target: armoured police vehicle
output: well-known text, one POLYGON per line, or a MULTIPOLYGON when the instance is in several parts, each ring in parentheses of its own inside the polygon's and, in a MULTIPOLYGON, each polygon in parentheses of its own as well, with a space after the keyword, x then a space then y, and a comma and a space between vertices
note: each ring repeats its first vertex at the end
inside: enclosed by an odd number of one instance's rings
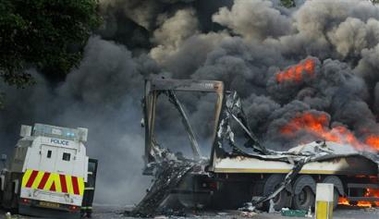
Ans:
POLYGON ((84 128, 79 128, 75 129, 42 124, 35 124, 34 127, 22 125, 20 134, 21 138, 16 145, 13 156, 10 161, 8 167, 2 170, 0 177, 0 202, 3 207, 17 211, 21 214, 52 218, 80 218, 82 207, 89 208, 92 204, 96 173, 96 169, 97 161, 88 157, 86 152, 86 148, 84 144, 87 140, 88 129, 84 128), (86 187, 91 189, 86 191, 86 187))

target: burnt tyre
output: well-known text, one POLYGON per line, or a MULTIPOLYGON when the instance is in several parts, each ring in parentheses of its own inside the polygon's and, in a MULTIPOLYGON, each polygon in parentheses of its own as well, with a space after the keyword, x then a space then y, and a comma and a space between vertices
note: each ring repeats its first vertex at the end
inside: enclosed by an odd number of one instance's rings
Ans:
POLYGON ((315 188, 316 184, 313 178, 307 175, 303 175, 303 176, 298 177, 293 185, 293 189, 294 195, 292 201, 292 206, 294 209, 301 210, 308 210, 310 206, 311 207, 313 208, 315 203, 315 188))
MULTIPOLYGON (((254 189, 258 194, 260 192, 262 196, 266 197, 273 193, 276 189, 278 189, 283 181, 285 176, 281 174, 273 174, 268 176, 266 180, 265 179, 263 183, 258 183, 254 189)), ((274 209, 277 211, 281 210, 284 207, 288 207, 290 204, 291 198, 290 194, 287 190, 283 189, 282 191, 278 193, 278 195, 273 198, 274 209)), ((270 206, 270 201, 266 201, 263 205, 263 210, 268 210, 270 206)))

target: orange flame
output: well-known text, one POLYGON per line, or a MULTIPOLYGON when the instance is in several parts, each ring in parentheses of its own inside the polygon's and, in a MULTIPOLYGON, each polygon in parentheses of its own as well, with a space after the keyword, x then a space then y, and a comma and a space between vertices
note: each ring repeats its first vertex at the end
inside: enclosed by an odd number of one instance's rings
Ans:
MULTIPOLYGON (((327 114, 316 114, 309 112, 303 112, 305 113, 299 114, 288 123, 280 128, 281 134, 289 136, 293 136, 299 131, 310 133, 315 136, 326 140, 345 144, 349 144, 357 148, 361 149, 368 146, 374 149, 379 151, 379 136, 370 135, 362 142, 358 140, 350 130, 343 126, 338 126, 331 129, 329 128, 330 120, 327 114)), ((364 197, 379 197, 379 189, 371 189, 367 188, 364 197)), ((374 204, 379 207, 379 201, 375 202, 363 201, 358 201, 356 206, 365 207, 370 207, 374 204)), ((339 200, 339 204, 350 205, 349 200, 342 196, 339 200)), ((364 176, 358 176, 356 177, 366 177, 364 176)))
POLYGON ((287 69, 276 74, 276 79, 278 83, 281 83, 285 81, 293 81, 297 83, 300 83, 303 79, 304 74, 302 73, 304 72, 310 76, 314 75, 315 61, 312 59, 307 59, 302 62, 296 65, 294 65, 288 68, 287 69))
POLYGON ((344 126, 337 126, 331 129, 327 127, 329 127, 330 119, 326 114, 321 114, 317 115, 310 112, 304 112, 306 113, 299 114, 288 123, 280 128, 280 133, 284 135, 290 136, 294 136, 298 131, 301 131, 312 134, 318 138, 339 143, 345 144, 349 144, 357 148, 362 149, 366 146, 368 146, 375 150, 379 150, 379 136, 370 135, 365 141, 361 141, 357 139, 353 133, 344 126))
POLYGON ((366 144, 377 150, 379 150, 379 136, 377 136, 371 135, 367 137, 365 141, 365 145, 366 144))
MULTIPOLYGON (((379 189, 371 189, 367 188, 364 196, 367 197, 379 197, 379 189)), ((358 201, 356 204, 357 206, 362 207, 372 207, 374 203, 377 206, 379 206, 379 202, 377 201, 373 202, 365 201, 358 201)), ((349 201, 346 197, 339 197, 338 204, 341 205, 351 205, 349 201)))
MULTIPOLYGON (((379 189, 368 189, 370 188, 366 189, 365 197, 379 197, 379 189)), ((369 203, 371 208, 372 204, 376 204, 374 205, 379 206, 379 201, 371 202, 367 202, 367 201, 364 203, 369 203)), ((360 203, 359 201, 358 206, 360 203)))
POLYGON ((339 197, 338 202, 339 205, 350 205, 350 204, 347 198, 345 197, 339 197))

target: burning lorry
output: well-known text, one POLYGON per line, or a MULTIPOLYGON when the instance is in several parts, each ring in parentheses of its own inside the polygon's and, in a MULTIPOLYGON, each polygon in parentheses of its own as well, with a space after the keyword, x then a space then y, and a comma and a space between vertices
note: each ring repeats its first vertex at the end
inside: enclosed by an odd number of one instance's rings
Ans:
POLYGON ((43 124, 35 124, 34 127, 22 125, 20 135, 22 137, 17 143, 9 167, 2 169, 0 176, 0 203, 4 208, 14 210, 21 214, 51 218, 79 218, 84 215, 90 216, 94 194, 97 166, 97 160, 87 157, 86 148, 84 144, 87 140, 88 129, 84 128, 80 128, 74 129, 43 124))
MULTIPOLYGON (((359 201, 376 202, 379 198, 367 195, 367 191, 379 188, 378 173, 379 157, 375 152, 361 151, 349 145, 322 140, 296 146, 286 151, 274 151, 263 146, 255 136, 248 126, 240 99, 235 92, 225 91, 223 82, 219 81, 180 80, 157 78, 150 78, 145 81, 145 94, 143 102, 144 117, 143 124, 145 131, 145 152, 144 156, 145 164, 144 174, 155 176, 153 183, 146 196, 136 207, 133 212, 139 215, 150 215, 166 208, 169 204, 180 205, 189 208, 237 208, 242 206, 246 203, 252 203, 253 207, 281 209, 283 207, 306 210, 315 205, 315 193, 316 183, 334 183, 334 206, 336 207, 339 199, 343 198, 353 204, 359 201), (210 131, 211 137, 206 145, 204 140, 198 141, 197 134, 192 126, 190 116, 179 95, 180 93, 205 96, 213 94, 213 108, 211 116, 215 120, 210 126, 204 118, 204 124, 210 131), (168 133, 161 132, 158 122, 174 127, 173 133, 176 133, 178 121, 174 124, 167 119, 167 115, 175 113, 167 109, 170 104, 180 119, 189 142, 188 147, 194 156, 185 156, 180 152, 174 153, 175 147, 185 151, 182 140, 178 141, 173 140, 176 136, 170 137, 168 133), (208 149, 209 156, 203 157, 201 149, 208 149), (159 100, 167 98, 167 105, 161 105, 159 100), (170 144, 174 145, 170 148, 161 145, 170 144), (160 118, 160 114, 166 115, 160 118)), ((211 101, 207 97, 207 110, 211 101)), ((195 130, 204 133, 204 129, 199 128, 195 130)), ((184 95, 187 100, 192 98, 184 95)))

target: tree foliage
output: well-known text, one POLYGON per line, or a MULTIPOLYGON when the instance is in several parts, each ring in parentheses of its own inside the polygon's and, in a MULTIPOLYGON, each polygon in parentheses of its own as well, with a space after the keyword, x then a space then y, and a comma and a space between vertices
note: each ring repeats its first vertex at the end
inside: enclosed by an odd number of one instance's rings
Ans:
POLYGON ((21 87, 31 82, 31 76, 23 71, 26 68, 32 66, 49 74, 55 74, 55 76, 61 76, 66 74, 74 65, 78 63, 82 56, 82 49, 91 33, 92 30, 99 25, 99 17, 97 11, 97 0, 0 0, 0 75, 6 83, 21 87))
POLYGON ((282 5, 288 8, 293 7, 295 7, 296 6, 295 1, 296 0, 280 0, 282 5))

